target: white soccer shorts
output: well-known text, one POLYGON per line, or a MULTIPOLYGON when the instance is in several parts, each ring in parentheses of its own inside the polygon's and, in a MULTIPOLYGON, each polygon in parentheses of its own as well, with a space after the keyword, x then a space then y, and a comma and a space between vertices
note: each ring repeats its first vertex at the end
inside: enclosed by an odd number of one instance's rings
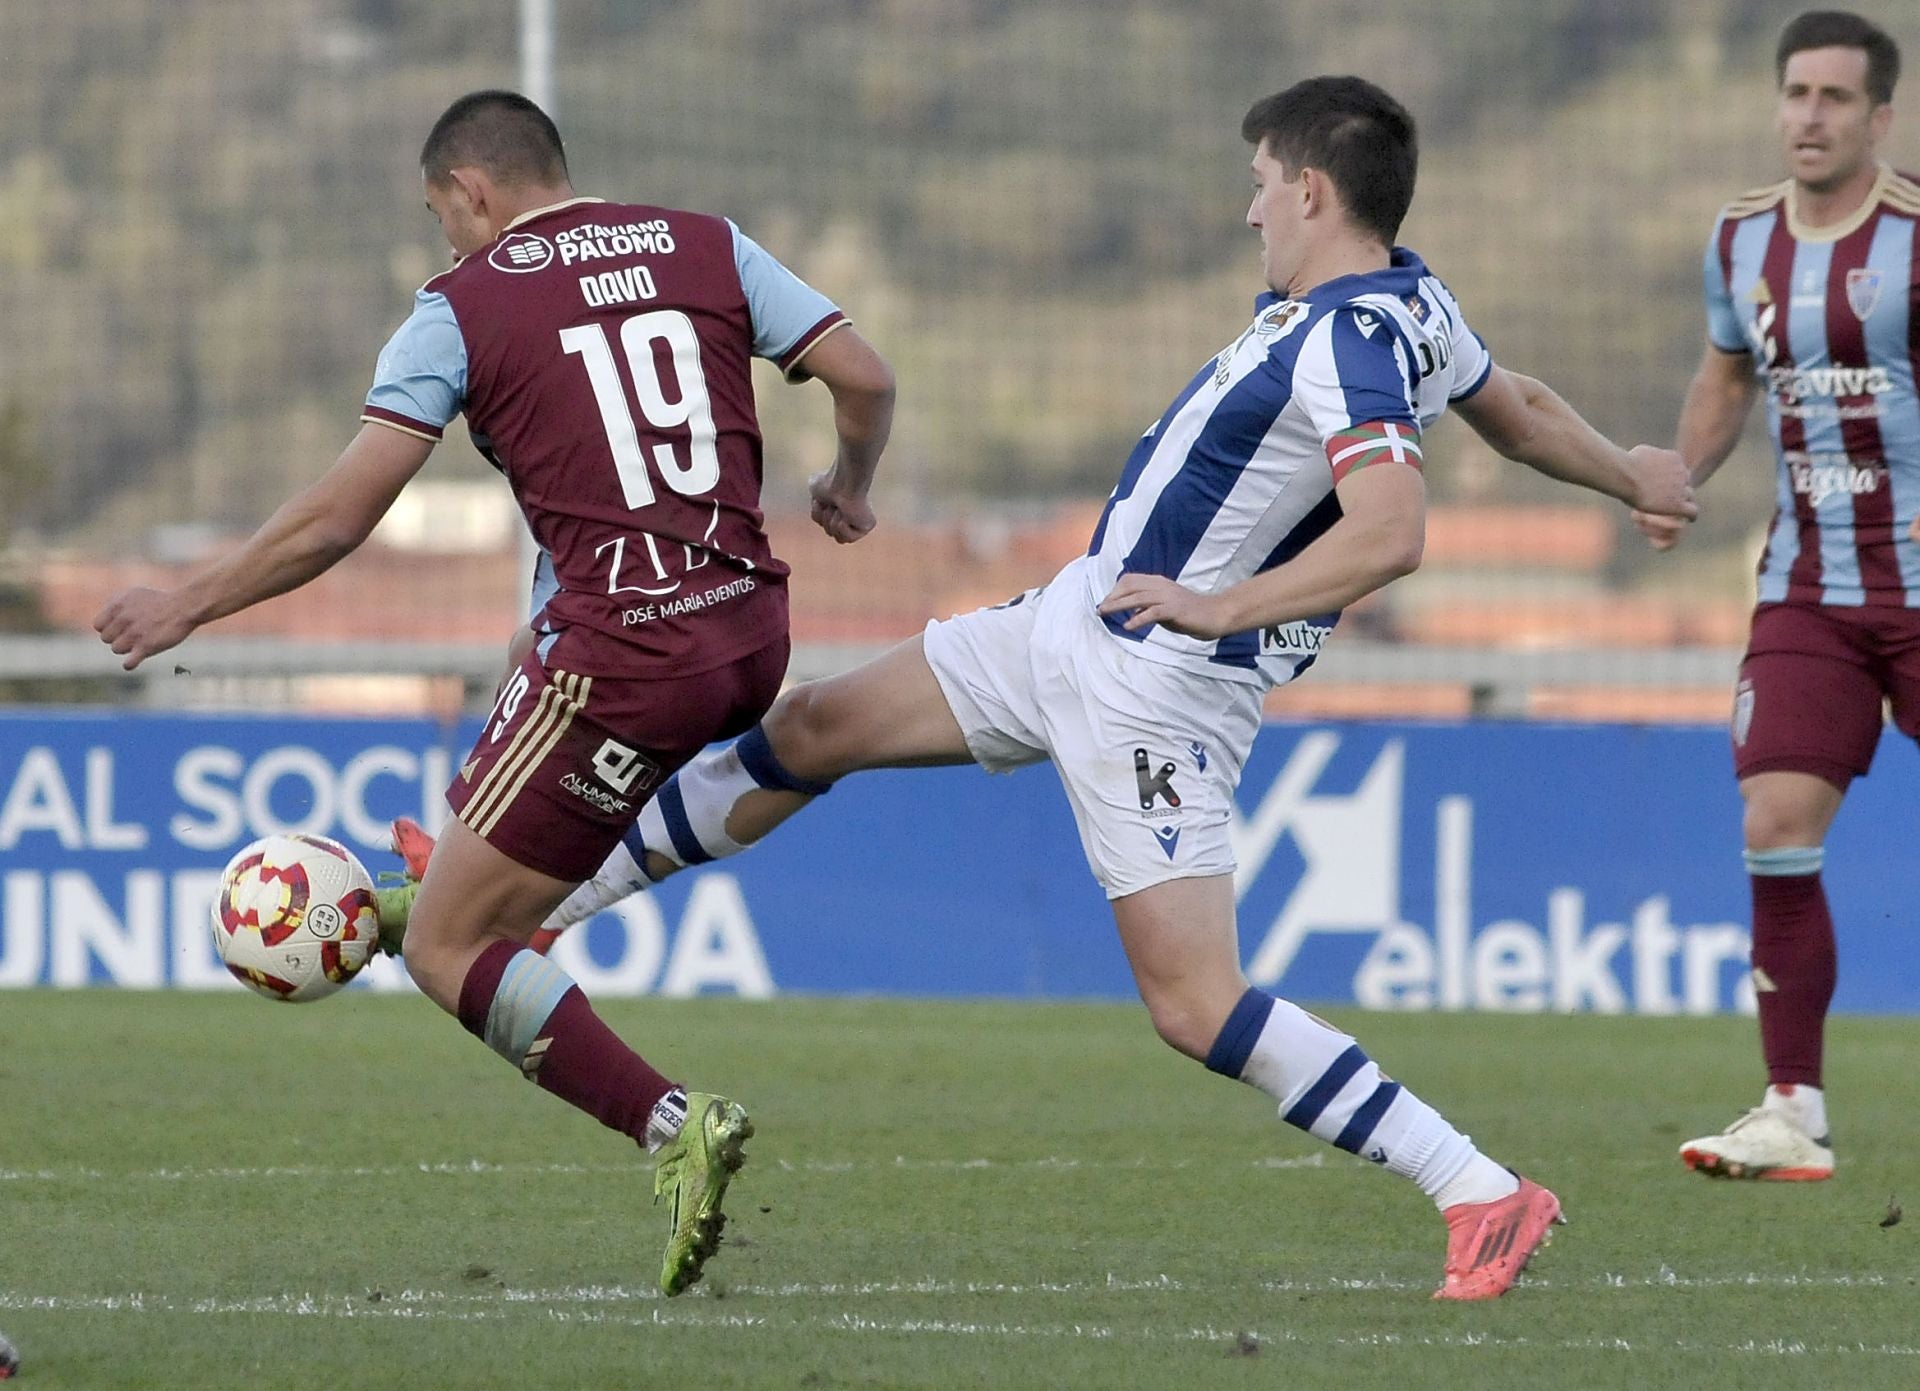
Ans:
POLYGON ((924 651, 977 763, 989 772, 1005 772, 1051 757, 1069 798, 1090 868, 1111 900, 1175 879, 1233 873, 1235 866, 1229 832, 1233 795, 1261 718, 1260 686, 1201 674, 1141 655, 1109 632, 1093 610, 1079 565, 1070 565, 1045 589, 1030 591, 1008 604, 928 624, 924 651))

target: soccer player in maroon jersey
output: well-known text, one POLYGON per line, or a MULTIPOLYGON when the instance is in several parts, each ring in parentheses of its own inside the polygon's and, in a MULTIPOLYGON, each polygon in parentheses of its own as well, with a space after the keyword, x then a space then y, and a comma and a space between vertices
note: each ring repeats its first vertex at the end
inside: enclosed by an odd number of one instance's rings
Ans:
MULTIPOLYGON (((1688 1142, 1679 1153, 1689 1168, 1720 1177, 1806 1181, 1830 1178, 1835 1165, 1822 1088, 1823 1028, 1837 977, 1834 932, 1821 879, 1824 839, 1852 778, 1867 773, 1881 733, 1883 701, 1904 734, 1920 736, 1920 402, 1914 387, 1920 363, 1920 184, 1875 159, 1890 126, 1899 50, 1882 30, 1854 13, 1806 12, 1787 24, 1777 47, 1778 123, 1789 179, 1739 197, 1722 211, 1705 257, 1709 344, 1684 401, 1676 442, 1698 486, 1734 449, 1755 396, 1764 395, 1779 468, 1778 507, 1759 566, 1758 602, 1736 692, 1731 729, 1753 903, 1752 966, 1768 1085, 1761 1103, 1719 1133, 1688 1142)), ((1669 522, 1640 517, 1642 528, 1661 549, 1677 539, 1669 522)))
POLYGON ((174 590, 129 589, 106 604, 94 625, 130 670, 202 625, 309 581, 363 542, 457 414, 508 481, 553 568, 557 589, 533 621, 533 646, 504 682, 483 731, 448 792, 453 812, 412 909, 404 956, 420 989, 539 1085, 660 1154, 655 1193, 673 1206, 661 1287, 673 1295, 697 1280, 725 1222, 719 1204, 753 1126, 738 1103, 676 1086, 611 1033, 569 976, 524 944, 569 891, 601 865, 659 783, 706 745, 753 728, 778 693, 789 655, 785 568, 770 552, 758 507, 763 455, 748 367, 756 354, 829 388, 840 445, 834 466, 811 482, 815 520, 840 542, 856 540, 875 524, 866 496, 891 423, 893 374, 837 310, 721 217, 575 196, 557 129, 534 104, 511 92, 478 92, 455 102, 433 127, 420 156, 427 199, 459 261, 420 290, 413 313, 382 352, 359 433, 325 476, 280 508, 244 547, 174 590))

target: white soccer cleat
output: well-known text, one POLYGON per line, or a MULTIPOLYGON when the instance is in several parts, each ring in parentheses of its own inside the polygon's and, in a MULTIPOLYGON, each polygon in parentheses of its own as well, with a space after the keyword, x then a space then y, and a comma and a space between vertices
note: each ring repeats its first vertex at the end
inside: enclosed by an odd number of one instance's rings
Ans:
POLYGON ((1767 1099, 1728 1126, 1723 1133, 1690 1141, 1680 1147, 1680 1156, 1688 1168, 1715 1177, 1757 1180, 1810 1182, 1831 1178, 1836 1162, 1829 1136, 1813 1137, 1801 1128, 1769 1091, 1767 1099))

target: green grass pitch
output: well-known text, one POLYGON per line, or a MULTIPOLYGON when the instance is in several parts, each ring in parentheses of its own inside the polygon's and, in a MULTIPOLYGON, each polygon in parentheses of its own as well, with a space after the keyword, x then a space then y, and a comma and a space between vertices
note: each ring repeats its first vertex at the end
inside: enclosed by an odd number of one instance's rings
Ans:
POLYGON ((27 1388, 1064 1387, 1669 1387, 1912 1387, 1920 1384, 1920 1215, 1883 1227, 1890 1200, 1920 1201, 1919 1021, 1837 1020, 1828 1048, 1841 1173, 1824 1186, 1715 1184, 1680 1169, 1676 1143, 1728 1120, 1760 1090, 1750 1021, 1339 1014, 1373 1054, 1505 1160, 1557 1188, 1572 1219, 1514 1293, 1493 1305, 1434 1305, 1444 1227, 1416 1189, 1280 1125, 1265 1099, 1171 1055, 1135 1006, 799 1001, 618 1002, 606 1016, 669 1072, 743 1098, 760 1127, 729 1203, 728 1240, 696 1292, 668 1302, 653 1291, 663 1233, 639 1152, 524 1082, 421 998, 360 995, 289 1009, 240 995, 0 993, 0 1327, 20 1346, 27 1388))

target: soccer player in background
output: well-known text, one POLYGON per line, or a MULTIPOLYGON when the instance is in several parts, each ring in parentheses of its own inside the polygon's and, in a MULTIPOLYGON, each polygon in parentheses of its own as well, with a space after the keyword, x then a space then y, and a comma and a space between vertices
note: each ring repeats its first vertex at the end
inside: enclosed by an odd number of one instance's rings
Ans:
MULTIPOLYGON (((1704 260, 1708 344, 1682 407, 1676 444, 1699 486, 1734 450, 1755 397, 1764 393, 1778 469, 1777 509, 1759 564, 1758 601, 1735 695, 1731 729, 1735 770, 1744 802, 1744 857, 1752 891, 1752 971, 1768 1085, 1759 1106, 1679 1151, 1686 1166, 1716 1177, 1802 1181, 1828 1179, 1835 1167, 1823 1089, 1823 1030, 1836 979, 1836 941, 1821 878, 1824 839, 1852 779, 1869 772, 1888 701, 1899 730, 1920 737, 1920 402, 1914 384, 1920 357, 1920 184, 1876 160, 1890 125, 1899 50, 1881 29, 1851 12, 1805 12, 1785 26, 1777 48, 1777 122, 1789 179, 1738 197, 1719 214, 1704 260)), ((1678 539, 1670 521, 1642 517, 1642 528, 1661 549, 1678 539)))
POLYGON ((1234 791, 1260 722, 1263 694, 1311 666, 1344 607, 1418 565, 1425 530, 1421 435, 1451 404, 1501 453, 1679 522, 1694 512, 1679 456, 1663 449, 1619 450, 1542 384, 1497 368, 1444 285, 1393 239, 1412 198, 1417 159, 1413 120, 1386 92, 1356 77, 1314 78, 1253 105, 1241 133, 1255 148, 1249 225, 1261 234, 1266 285, 1245 331, 1199 371, 1134 448, 1087 550, 1041 590, 941 623, 856 671, 791 690, 737 744, 704 752, 665 784, 610 863, 548 925, 556 930, 671 872, 740 851, 850 773, 871 768, 975 762, 996 772, 1051 758, 1068 792, 1091 870, 1106 892, 1142 997, 1160 1037, 1184 1054, 1272 1096, 1285 1121, 1414 1181, 1444 1213, 1449 1232, 1441 1299, 1486 1299, 1507 1290, 1561 1213, 1555 1195, 1490 1160, 1431 1107, 1384 1074, 1354 1040, 1292 1004, 1250 987, 1240 965, 1228 825, 1234 791))
POLYGON ((420 989, 535 1083, 659 1154, 655 1196, 671 1202, 671 1227, 660 1283, 671 1296, 698 1278, 725 1222, 719 1204, 752 1125, 740 1104, 673 1084, 606 1028, 574 981, 524 944, 551 911, 604 861, 662 780, 706 745, 753 728, 779 691, 789 656, 786 567, 771 554, 758 508, 763 462, 749 367, 754 355, 776 361, 793 380, 820 379, 834 398, 837 462, 811 484, 819 524, 842 542, 872 529, 866 495, 891 425, 893 374, 836 309, 722 217, 576 196, 554 124, 525 97, 491 90, 457 100, 435 124, 420 155, 427 202, 459 260, 419 291, 413 312, 381 353, 358 434, 327 474, 280 508, 242 548, 172 591, 129 589, 104 606, 94 625, 130 669, 211 621, 308 582, 363 542, 457 414, 509 483, 558 581, 448 798, 454 812, 412 907, 405 961, 420 989))

